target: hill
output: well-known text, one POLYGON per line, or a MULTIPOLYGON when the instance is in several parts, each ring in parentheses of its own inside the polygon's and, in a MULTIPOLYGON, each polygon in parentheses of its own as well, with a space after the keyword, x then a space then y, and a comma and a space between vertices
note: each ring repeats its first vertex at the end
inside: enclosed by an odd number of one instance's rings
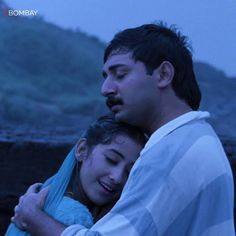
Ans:
POLYGON ((210 121, 217 132, 219 134, 222 136, 236 137, 236 127, 235 123, 236 117, 236 78, 230 78, 225 75, 222 71, 218 70, 212 66, 204 63, 196 62, 195 65, 195 72, 198 79, 199 83, 202 93, 202 100, 200 108, 202 110, 206 110, 211 113, 211 117, 210 121))
POLYGON ((70 128, 71 126, 80 128, 90 121, 92 116, 95 116, 99 111, 103 103, 102 98, 100 95, 101 71, 104 44, 97 39, 80 32, 79 31, 63 30, 56 26, 45 22, 40 18, 9 17, 0 14, 0 88, 0 103, 1 101, 0 114, 1 128, 5 127, 17 129, 41 129, 70 128))
MULTIPOLYGON (((96 38, 87 35, 79 31, 65 30, 46 22, 40 17, 29 18, 19 17, 9 17, 0 13, 0 104, 0 129, 3 135, 12 131, 25 134, 49 131, 63 135, 75 135, 92 120, 99 115, 107 111, 105 107, 103 98, 100 94, 102 58, 105 45, 96 38)), ((236 84, 236 79, 227 78, 224 73, 209 65, 196 61, 195 66, 196 74, 203 92, 203 100, 201 106, 202 110, 209 110, 212 114, 211 121, 219 134, 228 136, 236 136, 235 128, 236 112, 235 92, 236 84)), ((0 0, 0 9, 6 7, 0 0)))

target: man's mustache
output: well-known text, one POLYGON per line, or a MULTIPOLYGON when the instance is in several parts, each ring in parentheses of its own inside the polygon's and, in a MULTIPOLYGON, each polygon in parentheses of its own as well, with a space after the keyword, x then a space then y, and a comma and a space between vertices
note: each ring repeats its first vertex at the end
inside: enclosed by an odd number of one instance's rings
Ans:
POLYGON ((115 105, 122 105, 123 103, 122 99, 114 97, 108 97, 106 100, 106 105, 110 108, 115 105))

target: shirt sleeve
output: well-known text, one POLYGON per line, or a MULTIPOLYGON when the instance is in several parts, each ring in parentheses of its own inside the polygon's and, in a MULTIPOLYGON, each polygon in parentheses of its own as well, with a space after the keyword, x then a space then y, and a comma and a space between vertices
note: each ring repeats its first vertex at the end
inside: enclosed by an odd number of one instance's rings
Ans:
POLYGON ((86 235, 85 232, 86 234, 87 230, 84 226, 77 224, 73 225, 69 227, 68 227, 62 232, 61 236, 71 236, 86 235))

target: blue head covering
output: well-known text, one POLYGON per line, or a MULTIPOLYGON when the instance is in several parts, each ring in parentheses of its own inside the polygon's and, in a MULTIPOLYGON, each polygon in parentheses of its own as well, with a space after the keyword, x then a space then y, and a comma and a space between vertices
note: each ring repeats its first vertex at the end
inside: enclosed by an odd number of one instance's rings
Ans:
MULTIPOLYGON (((48 214, 52 216, 53 216, 56 210, 64 195, 66 189, 68 185, 74 168, 76 163, 75 152, 75 148, 74 146, 67 156, 56 175, 50 178, 43 184, 43 188, 46 187, 50 185, 49 193, 48 194, 44 207, 44 211, 48 214)), ((21 230, 15 226, 12 222, 9 226, 5 236, 27 236, 30 235, 26 232, 21 230)))

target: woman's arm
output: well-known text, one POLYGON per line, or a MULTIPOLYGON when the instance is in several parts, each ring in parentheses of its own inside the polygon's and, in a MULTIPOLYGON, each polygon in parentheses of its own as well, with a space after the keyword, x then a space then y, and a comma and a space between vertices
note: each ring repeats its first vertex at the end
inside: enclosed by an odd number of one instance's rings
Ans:
POLYGON ((59 236, 66 227, 66 226, 55 220, 48 215, 42 210, 46 197, 48 193, 48 188, 45 188, 38 192, 39 184, 33 184, 28 190, 25 195, 20 198, 19 203, 15 208, 15 214, 12 218, 12 222, 19 228, 28 232, 33 235, 38 236, 59 236))

